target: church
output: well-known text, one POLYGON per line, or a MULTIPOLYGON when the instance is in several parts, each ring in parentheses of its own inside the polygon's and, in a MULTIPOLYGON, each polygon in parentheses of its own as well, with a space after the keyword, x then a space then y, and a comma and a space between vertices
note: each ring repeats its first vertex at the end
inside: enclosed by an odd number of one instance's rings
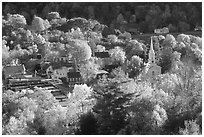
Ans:
POLYGON ((144 71, 145 75, 145 78, 150 80, 151 83, 154 83, 155 79, 156 76, 161 74, 161 67, 156 64, 155 55, 154 49, 153 46, 152 38, 151 36, 151 40, 149 54, 148 62, 145 68, 145 73, 144 71))

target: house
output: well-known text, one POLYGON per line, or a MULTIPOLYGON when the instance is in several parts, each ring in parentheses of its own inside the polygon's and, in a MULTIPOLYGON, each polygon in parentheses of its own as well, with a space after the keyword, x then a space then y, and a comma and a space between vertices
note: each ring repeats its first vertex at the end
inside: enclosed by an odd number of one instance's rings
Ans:
POLYGON ((66 67, 65 66, 58 68, 54 68, 52 77, 53 79, 66 78, 67 77, 67 73, 72 70, 73 70, 73 67, 66 67))
POLYGON ((70 87, 74 87, 75 84, 82 84, 83 82, 82 77, 80 73, 81 72, 68 72, 67 74, 67 78, 68 86, 70 87))
POLYGON ((159 29, 155 29, 154 32, 156 34, 164 34, 169 33, 169 29, 166 27, 159 29))
POLYGON ((45 62, 41 64, 42 69, 42 73, 47 74, 45 75, 49 78, 55 79, 66 78, 67 76, 67 72, 75 70, 74 69, 74 64, 72 63, 67 63, 63 61, 60 61, 56 62, 45 62))
POLYGON ((3 80, 6 80, 10 77, 21 74, 25 74, 26 72, 24 65, 10 65, 8 66, 4 66, 2 71, 4 72, 2 72, 3 76, 3 80))
POLYGON ((69 63, 73 63, 72 56, 71 54, 68 54, 66 50, 59 50, 58 53, 59 51, 59 56, 54 57, 50 59, 46 59, 46 58, 43 60, 50 62, 60 62, 69 63))

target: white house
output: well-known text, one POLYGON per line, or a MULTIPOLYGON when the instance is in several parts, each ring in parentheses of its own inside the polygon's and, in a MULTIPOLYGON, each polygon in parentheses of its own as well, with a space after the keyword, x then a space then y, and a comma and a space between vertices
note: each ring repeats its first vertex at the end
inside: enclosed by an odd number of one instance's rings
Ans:
POLYGON ((74 68, 73 64, 64 62, 65 63, 61 62, 52 62, 51 64, 50 62, 48 66, 44 68, 47 76, 49 77, 47 78, 57 79, 65 77, 64 78, 68 77, 67 76, 67 73, 74 70, 74 68))
POLYGON ((52 78, 54 79, 65 78, 67 77, 67 73, 71 71, 69 70, 73 70, 73 67, 60 67, 60 68, 53 70, 52 78))

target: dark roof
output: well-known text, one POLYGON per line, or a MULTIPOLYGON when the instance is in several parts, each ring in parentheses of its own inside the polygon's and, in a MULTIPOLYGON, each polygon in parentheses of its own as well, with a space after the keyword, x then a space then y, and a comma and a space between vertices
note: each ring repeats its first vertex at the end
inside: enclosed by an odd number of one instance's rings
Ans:
POLYGON ((52 62, 50 63, 53 69, 58 69, 62 67, 74 67, 74 64, 72 63, 70 63, 62 61, 57 61, 59 62, 52 62))
POLYGON ((18 65, 16 66, 6 66, 3 68, 3 72, 6 78, 10 76, 8 75, 12 76, 20 74, 23 74, 24 72, 24 70, 23 65, 18 65))
POLYGON ((95 56, 99 58, 109 58, 110 57, 109 52, 95 52, 95 56))
POLYGON ((81 76, 80 72, 68 72, 67 74, 68 78, 81 78, 81 76))

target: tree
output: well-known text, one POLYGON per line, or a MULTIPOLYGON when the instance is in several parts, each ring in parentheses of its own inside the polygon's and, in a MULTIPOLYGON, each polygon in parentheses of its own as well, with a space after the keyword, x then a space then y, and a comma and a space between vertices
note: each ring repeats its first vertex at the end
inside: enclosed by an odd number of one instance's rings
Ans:
POLYGON ((187 120, 191 120, 196 119, 198 113, 200 113, 202 109, 201 108, 201 73, 200 69, 196 70, 192 67, 192 64, 185 64, 181 63, 178 67, 177 71, 170 75, 168 74, 164 74, 169 77, 167 77, 163 79, 160 79, 161 83, 160 83, 158 88, 160 87, 171 96, 171 99, 167 102, 169 102, 167 106, 166 107, 167 114, 169 119, 166 122, 163 128, 165 132, 165 134, 168 134, 173 132, 175 134, 179 132, 179 127, 184 128, 184 121, 187 120))
POLYGON ((178 24, 178 30, 181 32, 185 32, 190 30, 190 25, 188 23, 181 21, 179 21, 178 24))
POLYGON ((12 14, 14 15, 9 15, 8 18, 8 20, 14 28, 17 28, 22 27, 23 28, 27 25, 25 17, 22 15, 16 14, 12 14))
POLYGON ((93 89, 85 84, 81 85, 75 85, 73 92, 74 93, 69 93, 68 98, 69 98, 67 103, 68 103, 66 110, 67 110, 66 116, 66 120, 69 125, 70 125, 69 128, 70 131, 68 133, 68 134, 72 134, 77 132, 75 131, 80 131, 80 118, 87 114, 87 113, 92 112, 92 109, 96 102, 95 98, 93 98, 93 89), (73 127, 73 131, 71 129, 72 129, 73 127))
POLYGON ((163 48, 174 48, 176 45, 176 40, 173 35, 169 34, 167 34, 165 39, 164 40, 162 44, 163 48))
POLYGON ((133 55, 142 56, 144 55, 144 51, 145 45, 142 43, 136 40, 130 40, 125 48, 125 49, 127 56, 128 60, 129 58, 130 60, 133 55))
POLYGON ((130 64, 128 66, 129 73, 129 77, 132 78, 137 77, 143 69, 141 69, 145 66, 144 65, 141 58, 139 56, 135 55, 133 56, 132 57, 130 61, 130 64))
POLYGON ((123 128, 125 127, 127 120, 126 122, 126 117, 127 113, 126 110, 127 108, 132 95, 131 93, 125 93, 119 89, 119 86, 120 82, 118 83, 113 81, 112 82, 110 78, 109 80, 100 81, 100 85, 99 82, 94 89, 95 97, 97 98, 97 102, 93 109, 96 114, 97 122, 99 127, 98 128, 98 133, 101 134, 107 135, 110 134, 115 134, 123 128))
POLYGON ((81 64, 79 68, 80 72, 80 73, 82 77, 85 82, 89 82, 95 79, 96 77, 96 75, 99 69, 99 65, 94 63, 93 61, 88 61, 85 63, 81 64))
POLYGON ((7 43, 4 39, 2 42, 2 64, 5 65, 10 62, 9 59, 10 61, 9 49, 10 48, 6 46, 6 42, 7 43))
POLYGON ((123 64, 125 61, 126 57, 125 53, 122 48, 118 47, 114 47, 116 48, 110 50, 109 52, 112 60, 114 63, 115 64, 123 64))
POLYGON ((41 18, 35 15, 32 22, 31 30, 35 32, 40 32, 45 30, 49 28, 50 26, 49 22, 47 21, 49 20, 44 20, 41 18))
POLYGON ((201 135, 202 134, 200 130, 199 126, 196 122, 198 121, 191 120, 193 121, 189 120, 191 121, 185 121, 185 129, 180 128, 179 131, 180 134, 183 135, 201 135))
POLYGON ((161 66, 161 72, 162 74, 165 73, 169 72, 172 68, 173 59, 172 61, 173 55, 172 50, 168 49, 164 49, 166 50, 163 50, 160 56, 159 64, 157 65, 161 66))
POLYGON ((78 64, 79 63, 82 61, 84 61, 90 59, 91 57, 92 52, 90 47, 87 42, 88 41, 76 39, 74 41, 74 39, 69 43, 71 46, 71 53, 76 60, 78 64))

